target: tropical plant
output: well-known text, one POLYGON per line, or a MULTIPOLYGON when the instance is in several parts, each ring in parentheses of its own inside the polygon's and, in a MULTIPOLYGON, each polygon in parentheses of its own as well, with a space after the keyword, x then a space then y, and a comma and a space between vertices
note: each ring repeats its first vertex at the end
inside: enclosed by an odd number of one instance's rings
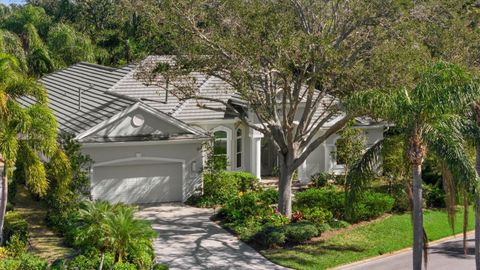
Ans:
POLYGON ((99 250, 101 254, 99 270, 102 268, 106 252, 112 252, 115 257, 114 263, 126 261, 134 262, 140 267, 149 268, 151 264, 153 256, 153 252, 152 241, 156 234, 152 229, 150 223, 147 221, 136 219, 134 216, 135 208, 121 204, 112 205, 106 202, 91 202, 87 201, 81 204, 78 217, 75 241, 75 245, 85 250, 92 248, 99 250))
POLYGON ((42 86, 33 79, 22 74, 16 58, 5 54, 0 54, 0 153, 5 163, 2 182, 2 191, 0 205, 0 236, 2 234, 8 194, 8 178, 11 174, 14 165, 18 160, 24 169, 24 179, 31 192, 41 197, 46 195, 48 184, 44 167, 39 155, 41 153, 50 158, 57 150, 56 137, 57 127, 55 119, 48 107, 46 92, 42 86))
MULTIPOLYGON (((466 143, 462 131, 463 127, 464 113, 469 109, 469 105, 477 98, 480 92, 477 82, 471 75, 459 66, 443 62, 439 62, 425 69, 414 89, 393 89, 389 91, 374 90, 357 93, 346 103, 347 110, 351 113, 357 115, 368 115, 390 121, 403 131, 407 157, 413 172, 413 209, 412 213, 414 230, 413 257, 413 269, 421 269, 422 263, 422 250, 425 244, 424 237, 422 207, 422 166, 428 151, 433 152, 457 181, 469 190, 474 187, 477 191, 478 178, 465 150, 466 143)), ((347 184, 348 195, 347 202, 353 204, 358 193, 367 183, 368 177, 362 177, 376 162, 359 162, 356 168, 356 177, 349 177, 347 184)), ((379 146, 373 146, 364 157, 364 161, 378 153, 379 146)))

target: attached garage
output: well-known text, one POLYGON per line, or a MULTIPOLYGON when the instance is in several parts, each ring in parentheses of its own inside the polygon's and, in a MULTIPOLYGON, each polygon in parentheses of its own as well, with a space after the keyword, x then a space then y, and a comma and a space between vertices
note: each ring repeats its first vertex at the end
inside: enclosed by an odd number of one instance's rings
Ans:
POLYGON ((183 178, 183 168, 182 163, 176 162, 172 163, 158 162, 151 160, 143 160, 132 162, 122 162, 115 164, 103 166, 94 166, 92 174, 92 197, 96 200, 106 200, 112 202, 139 203, 174 202, 183 200, 182 180, 183 178))
POLYGON ((183 202, 196 192, 201 189, 202 180, 200 171, 203 158, 201 149, 203 142, 209 139, 208 135, 191 128, 167 115, 155 111, 143 104, 139 103, 85 133, 81 134, 77 137, 82 144, 82 152, 87 155, 94 161, 90 174, 92 199, 100 201, 119 202, 134 204, 174 202, 183 202))

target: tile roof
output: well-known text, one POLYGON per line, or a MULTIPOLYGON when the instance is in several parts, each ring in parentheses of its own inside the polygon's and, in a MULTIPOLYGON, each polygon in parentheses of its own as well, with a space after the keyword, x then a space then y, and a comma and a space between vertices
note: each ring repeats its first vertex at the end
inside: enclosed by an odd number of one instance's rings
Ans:
MULTIPOLYGON (((39 80, 47 90, 49 101, 49 107, 53 112, 57 120, 60 130, 76 134, 80 133, 111 117, 127 107, 133 105, 136 101, 133 99, 111 95, 105 92, 133 69, 130 65, 122 68, 111 68, 99 65, 82 62, 59 71, 50 74, 43 77, 39 80)), ((29 98, 24 98, 21 102, 25 105, 31 104, 33 100, 29 98)))
MULTIPOLYGON (((82 62, 42 77, 39 81, 43 84, 47 91, 49 102, 49 106, 56 118, 60 130, 78 135, 113 118, 116 115, 128 109, 137 108, 139 103, 142 108, 150 110, 155 114, 180 127, 186 131, 182 136, 174 136, 168 138, 170 139, 184 139, 188 138, 189 134, 195 137, 203 137, 204 134, 202 130, 194 129, 181 121, 148 106, 147 102, 141 102, 138 98, 126 96, 120 93, 110 92, 106 91, 126 77, 136 67, 131 65, 119 68, 112 68, 84 62, 82 62)), ((23 97, 19 102, 25 106, 31 105, 34 101, 31 97, 23 97)), ((132 137, 131 140, 140 139, 132 137)))
MULTIPOLYGON (((152 107, 183 121, 190 122, 195 120, 214 119, 223 119, 229 115, 222 112, 201 108, 197 104, 201 104, 224 110, 225 106, 218 102, 199 100, 180 100, 171 93, 166 83, 161 77, 155 79, 155 83, 150 84, 145 80, 139 78, 138 73, 142 71, 140 69, 133 69, 123 78, 117 83, 109 89, 109 92, 116 93, 138 99, 152 107)), ((224 81, 215 77, 197 72, 192 72, 189 79, 194 87, 205 97, 218 98, 226 102, 230 99, 234 92, 231 86, 224 81)), ((139 66, 143 65, 146 66, 161 62, 171 64, 173 63, 173 56, 150 56, 143 61, 139 66)), ((176 83, 171 83, 169 88, 176 83)))

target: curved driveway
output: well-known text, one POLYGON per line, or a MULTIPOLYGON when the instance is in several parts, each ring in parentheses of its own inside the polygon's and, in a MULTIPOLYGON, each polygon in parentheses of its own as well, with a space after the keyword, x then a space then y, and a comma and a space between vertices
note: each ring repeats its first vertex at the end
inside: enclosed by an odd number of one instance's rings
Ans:
POLYGON ((141 218, 152 221, 152 226, 159 234, 154 243, 155 253, 158 261, 165 263, 173 270, 178 269, 189 269, 193 270, 214 269, 277 270, 289 269, 277 265, 269 261, 249 246, 242 242, 232 235, 210 220, 210 216, 214 213, 212 209, 203 209, 191 207, 179 204, 160 204, 162 205, 142 206, 137 214, 141 218))

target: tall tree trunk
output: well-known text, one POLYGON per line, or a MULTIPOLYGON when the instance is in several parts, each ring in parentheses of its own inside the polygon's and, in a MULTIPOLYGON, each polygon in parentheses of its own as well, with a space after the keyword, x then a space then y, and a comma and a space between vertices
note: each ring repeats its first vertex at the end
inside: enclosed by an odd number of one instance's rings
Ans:
POLYGON ((288 218, 290 218, 292 213, 292 180, 295 169, 292 164, 293 164, 293 156, 288 154, 281 157, 280 165, 279 182, 279 195, 278 193, 279 198, 278 209, 280 213, 284 215, 288 218))
POLYGON ((105 257, 105 252, 102 251, 101 254, 101 260, 99 265, 98 270, 103 270, 104 259, 105 257))
MULTIPOLYGON (((480 194, 478 194, 480 191, 475 188, 475 198, 474 196, 475 202, 475 258, 476 270, 480 270, 480 194)), ((477 139, 475 143, 476 145, 476 161, 475 168, 476 166, 477 175, 480 175, 480 140, 477 139)), ((474 103, 473 108, 477 126, 480 126, 480 102, 478 101, 474 103)))
POLYGON ((1 194, 0 203, 0 245, 2 245, 4 241, 3 234, 4 221, 6 212, 7 201, 8 195, 8 183, 7 170, 7 166, 5 162, 2 174, 1 194))
POLYGON ((423 229, 422 192, 422 171, 421 164, 413 164, 413 210, 412 214, 413 218, 413 270, 422 270, 422 263, 423 239, 424 235, 423 233, 423 229))

